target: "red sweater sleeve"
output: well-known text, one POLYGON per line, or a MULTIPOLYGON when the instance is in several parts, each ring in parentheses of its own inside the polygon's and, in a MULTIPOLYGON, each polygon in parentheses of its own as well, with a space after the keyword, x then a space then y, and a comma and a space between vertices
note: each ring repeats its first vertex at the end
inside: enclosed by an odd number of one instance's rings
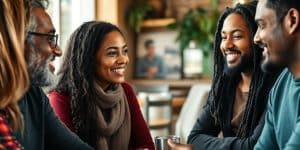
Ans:
POLYGON ((74 132, 75 130, 70 117, 71 116, 70 112, 70 99, 66 94, 57 92, 55 91, 51 91, 48 96, 50 101, 50 103, 54 111, 58 117, 70 130, 74 132))
POLYGON ((133 90, 129 84, 125 83, 122 84, 122 85, 126 94, 128 102, 130 108, 131 120, 131 135, 129 149, 132 150, 144 148, 148 148, 150 150, 154 150, 154 144, 148 127, 142 115, 139 104, 138 103, 137 98, 133 90))

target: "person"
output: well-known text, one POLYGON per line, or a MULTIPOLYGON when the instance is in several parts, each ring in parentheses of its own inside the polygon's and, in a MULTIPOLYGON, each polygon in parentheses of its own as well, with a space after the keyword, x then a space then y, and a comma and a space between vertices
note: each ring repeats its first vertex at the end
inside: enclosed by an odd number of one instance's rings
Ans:
POLYGON ((228 150, 249 150, 253 148, 261 133, 264 123, 264 115, 266 108, 268 94, 279 73, 269 74, 265 73, 261 70, 260 65, 262 55, 262 51, 253 41, 254 35, 257 28, 254 18, 256 5, 256 1, 243 4, 238 4, 232 8, 227 8, 219 18, 217 29, 215 36, 214 59, 215 61, 213 78, 211 90, 208 98, 208 102, 196 122, 188 138, 188 145, 181 145, 168 141, 170 146, 176 149, 190 149, 194 148, 198 150, 202 149, 213 150, 217 149, 228 150))
POLYGON ((0 51, 1 55, 0 62, 1 66, 0 77, 1 84, 0 85, 0 149, 4 149, 19 150, 23 149, 19 142, 18 142, 13 134, 13 131, 23 130, 23 124, 22 115, 18 106, 18 102, 22 97, 25 92, 28 88, 29 84, 29 79, 25 62, 24 56, 24 48, 25 26, 27 20, 25 14, 25 2, 22 0, 18 0, 14 1, 0 1, 0 51))
POLYGON ((296 150, 300 149, 300 112, 300 52, 300 3, 296 0, 261 0, 258 2, 257 11, 255 17, 258 27, 254 40, 259 45, 264 49, 263 54, 264 58, 262 62, 262 67, 265 71, 270 72, 277 68, 284 68, 283 72, 280 74, 269 95, 268 108, 265 119, 266 122, 261 135, 255 147, 256 150, 265 149, 275 149, 296 150))
POLYGON ((141 113, 140 108, 133 90, 129 84, 125 82, 125 72, 129 62, 128 51, 129 51, 123 35, 118 27, 107 22, 95 21, 91 21, 83 24, 72 34, 63 60, 62 67, 59 73, 60 78, 56 87, 53 91, 49 93, 50 102, 59 118, 73 131, 83 140, 96 149, 108 150, 109 149, 116 150, 129 148, 127 149, 154 149, 154 145, 149 130, 141 113))
POLYGON ((51 84, 52 79, 54 76, 51 71, 53 67, 52 62, 54 59, 62 54, 60 49, 57 45, 57 35, 53 26, 51 19, 45 10, 46 8, 47 1, 43 0, 31 0, 30 4, 31 8, 28 8, 30 13, 30 22, 27 29, 28 29, 25 41, 25 60, 27 64, 27 68, 29 73, 30 83, 30 87, 28 91, 19 103, 20 109, 23 115, 24 125, 24 130, 13 132, 17 139, 25 149, 32 150, 55 149, 78 149, 87 150, 92 149, 91 147, 81 141, 79 137, 74 134, 66 127, 63 124, 54 113, 47 97, 42 90, 41 87, 51 84))
POLYGON ((137 69, 137 76, 138 78, 157 79, 161 79, 165 78, 166 72, 163 59, 160 56, 156 55, 154 41, 151 39, 149 39, 144 42, 144 45, 146 49, 146 55, 139 59, 138 58, 137 69))

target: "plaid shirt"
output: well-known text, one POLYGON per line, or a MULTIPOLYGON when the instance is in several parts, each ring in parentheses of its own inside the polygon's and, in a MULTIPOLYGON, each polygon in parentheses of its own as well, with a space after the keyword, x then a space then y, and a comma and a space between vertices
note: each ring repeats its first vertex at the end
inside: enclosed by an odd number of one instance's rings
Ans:
POLYGON ((0 150, 21 150, 24 148, 21 145, 16 139, 13 135, 12 130, 12 129, 9 125, 7 120, 8 116, 4 110, 0 110, 0 150))

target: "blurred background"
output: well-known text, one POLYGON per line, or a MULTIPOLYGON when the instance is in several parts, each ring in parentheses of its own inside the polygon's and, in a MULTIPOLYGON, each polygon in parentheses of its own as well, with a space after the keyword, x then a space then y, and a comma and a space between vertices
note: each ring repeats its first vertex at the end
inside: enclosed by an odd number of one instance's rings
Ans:
MULTIPOLYGON (((200 107, 205 104, 208 90, 209 92, 212 72, 212 51, 215 29, 219 15, 226 7, 230 7, 238 3, 244 3, 248 0, 51 0, 48 11, 53 19, 55 26, 59 34, 59 42, 63 52, 69 36, 75 29, 85 21, 96 20, 108 21, 119 26, 123 32, 128 43, 130 63, 127 70, 127 81, 133 85, 139 97, 141 107, 145 115, 149 109, 144 109, 151 105, 148 100, 153 99, 153 95, 147 97, 147 91, 143 91, 140 87, 146 86, 146 90, 153 86, 157 86, 168 87, 162 92, 166 92, 171 101, 170 105, 171 109, 167 110, 170 113, 171 121, 167 123, 167 127, 171 127, 169 133, 158 131, 156 133, 152 132, 153 136, 160 134, 179 134, 184 137, 189 131, 183 131, 183 128, 191 128, 195 119, 198 115, 200 107), (146 79, 137 76, 137 68, 138 60, 147 53, 143 43, 148 39, 154 40, 155 53, 163 59, 166 72, 164 78, 154 79, 146 79), (189 114, 188 126, 183 125, 185 114, 189 114), (192 105, 197 106, 192 110, 192 105)), ((163 113, 159 110, 150 110, 150 117, 156 117, 163 113)), ((54 63, 58 69, 60 58, 54 63)), ((165 100, 166 96, 159 96, 155 95, 154 98, 161 97, 165 100)))

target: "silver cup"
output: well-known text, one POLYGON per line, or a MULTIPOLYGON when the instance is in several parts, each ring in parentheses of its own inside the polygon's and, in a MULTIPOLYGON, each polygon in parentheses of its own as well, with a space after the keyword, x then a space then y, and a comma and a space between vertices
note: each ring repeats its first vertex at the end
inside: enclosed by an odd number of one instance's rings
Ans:
POLYGON ((172 149, 168 146, 168 142, 167 144, 168 139, 170 139, 174 142, 176 143, 180 143, 180 137, 175 135, 168 135, 166 136, 156 136, 155 139, 155 144, 156 150, 170 150, 172 149))

